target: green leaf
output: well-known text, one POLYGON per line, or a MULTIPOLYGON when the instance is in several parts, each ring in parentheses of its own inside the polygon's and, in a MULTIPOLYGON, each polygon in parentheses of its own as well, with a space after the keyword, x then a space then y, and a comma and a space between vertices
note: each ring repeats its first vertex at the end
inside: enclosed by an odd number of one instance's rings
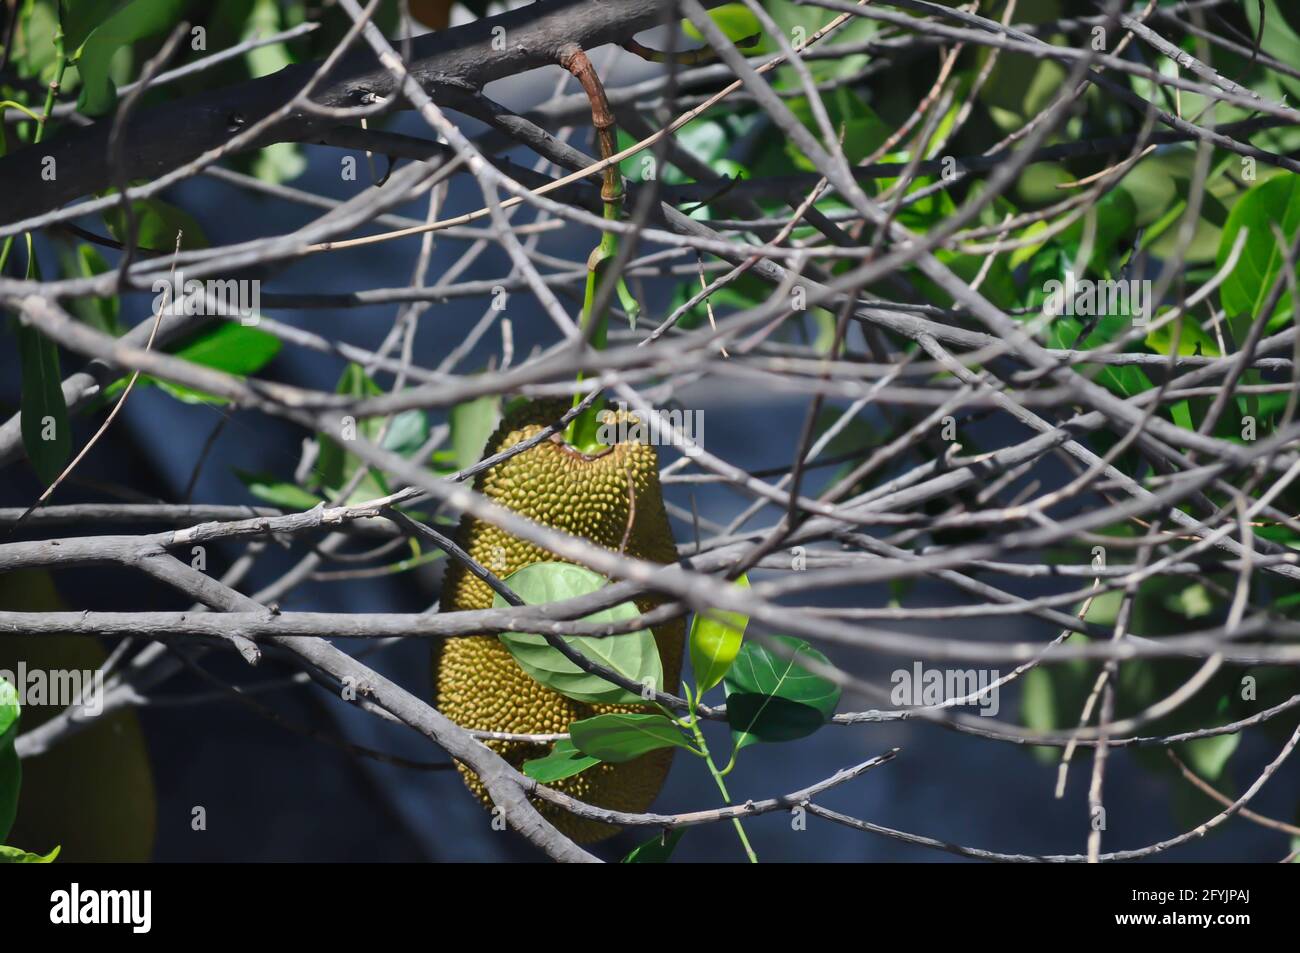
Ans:
POLYGON ((16 816, 21 779, 21 765, 14 747, 20 713, 17 690, 14 685, 0 678, 0 840, 7 836, 16 816))
POLYGON ((828 665, 826 657, 803 641, 786 636, 774 636, 793 653, 791 659, 782 658, 755 642, 745 643, 724 680, 727 696, 727 714, 738 749, 757 742, 772 742, 794 740, 816 731, 833 715, 840 696, 840 689, 835 683, 812 673, 798 663, 801 658, 828 665))
POLYGON ((1179 746, 1180 751, 1189 767, 1199 776, 1210 782, 1218 782, 1231 756, 1237 748, 1240 741, 1239 732, 1194 739, 1179 746))
MULTIPOLYGON (((709 16, 723 33, 735 44, 760 36, 762 31, 761 26, 756 16, 742 3, 727 3, 709 10, 709 16)), ((683 28, 687 35, 698 42, 703 42, 704 37, 689 20, 683 20, 683 28)))
MULTIPOLYGON (((246 20, 242 41, 273 35, 286 29, 278 0, 255 0, 246 20)), ((277 72, 293 62, 286 43, 278 43, 260 46, 250 50, 244 56, 251 77, 258 78, 277 72)))
POLYGON ((382 444, 383 448, 408 457, 419 449, 429 437, 429 427, 426 413, 418 408, 394 414, 382 444))
MULTIPOLYGON (((1300 26, 1293 26, 1294 17, 1289 18, 1276 0, 1250 0, 1243 5, 1251 39, 1259 34, 1259 17, 1264 14, 1264 29, 1260 44, 1264 51, 1284 63, 1293 64, 1300 61, 1300 26)), ((1300 79, 1277 72, 1278 81, 1295 96, 1300 96, 1300 79)), ((1287 3, 1287 11, 1294 5, 1287 3)))
POLYGON ((1179 613, 1189 619, 1197 619, 1211 614, 1215 609, 1215 604, 1213 599, 1202 584, 1197 583, 1184 588, 1175 595, 1169 595, 1164 598, 1163 603, 1169 609, 1179 613))
MULTIPOLYGON (((132 201, 132 207, 137 233, 137 247, 166 254, 172 253, 175 249, 179 233, 182 250, 202 249, 209 247, 205 231, 195 218, 183 210, 159 199, 150 198, 132 201)), ((111 234, 120 242, 125 242, 128 230, 126 217, 120 207, 115 205, 113 210, 105 214, 105 223, 111 234)))
POLYGON ((133 0, 120 6, 105 18, 96 20, 76 55, 76 62, 83 86, 78 101, 79 111, 92 116, 104 115, 116 104, 116 89, 109 75, 111 61, 119 49, 138 40, 169 29, 179 20, 187 0, 133 0))
MULTIPOLYGON (((575 700, 593 703, 642 703, 643 698, 597 676, 585 672, 537 634, 503 633, 500 639, 527 674, 545 686, 575 700)), ((605 638, 596 637, 564 636, 565 642, 588 658, 633 681, 661 690, 663 683, 662 665, 654 637, 647 628, 605 638)), ((528 605, 535 606, 565 600, 597 591, 608 583, 605 578, 584 567, 555 562, 538 562, 522 568, 503 581, 528 605)), ((610 624, 636 618, 640 613, 632 602, 626 602, 588 616, 582 621, 610 624)), ((493 608, 506 608, 510 605, 498 593, 494 593, 493 608)))
MULTIPOLYGON (((282 342, 274 336, 257 328, 227 321, 220 321, 174 352, 177 356, 198 365, 243 377, 254 373, 263 368, 280 350, 282 342)), ((167 381, 155 380, 156 384, 173 397, 185 403, 198 404, 226 403, 226 399, 167 381)))
POLYGON ((61 848, 57 846, 48 854, 40 855, 24 851, 15 847, 0 845, 0 863, 52 863, 58 856, 61 848))
MULTIPOLYGON (((119 310, 120 298, 114 294, 100 297, 79 297, 69 302, 70 309, 80 320, 97 329, 113 336, 119 336, 123 331, 119 321, 119 310)), ((75 255, 65 255, 65 274, 83 277, 92 277, 110 270, 108 263, 94 246, 82 243, 75 249, 75 255)))
POLYGON ((664 831, 633 849, 622 859, 621 863, 663 863, 667 861, 678 843, 687 830, 684 826, 664 831))
MULTIPOLYGON (((361 463, 359 458, 345 450, 343 445, 332 435, 318 434, 319 454, 314 472, 315 482, 322 487, 335 490, 348 483, 361 463)), ((382 389, 370 379, 359 365, 349 362, 340 378, 335 392, 358 399, 375 396, 383 393, 382 389)), ((389 491, 382 475, 371 471, 361 481, 348 501, 371 499, 387 495, 389 491)), ((383 418, 375 417, 355 420, 356 436, 372 442, 377 440, 383 427, 383 418)))
POLYGON ((42 483, 48 486, 57 478, 69 458, 71 447, 69 417, 62 389, 57 346, 33 327, 20 325, 18 329, 20 359, 22 374, 20 423, 24 449, 42 483))
POLYGON ((280 351, 282 343, 276 336, 257 328, 228 321, 221 321, 212 328, 204 332, 177 350, 176 356, 199 365, 232 374, 247 375, 259 371, 280 351))
POLYGON ((98 25, 106 20, 116 11, 127 4, 131 0, 59 0, 59 19, 64 33, 66 49, 72 54, 76 52, 98 25))
MULTIPOLYGON (((252 164, 252 175, 263 181, 278 184, 295 179, 306 170, 307 161, 299 144, 290 142, 273 143, 257 152, 252 164)), ((242 41, 274 35, 290 25, 277 0, 254 0, 253 6, 243 25, 242 41)), ((294 62, 288 44, 281 42, 257 47, 245 53, 244 60, 251 78, 263 77, 277 72, 294 62)))
POLYGON ((322 502, 320 498, 299 487, 295 484, 279 480, 271 474, 255 473, 234 469, 235 476, 244 484, 251 494, 271 504, 288 510, 297 511, 310 509, 322 502))
MULTIPOLYGON (((697 694, 701 695, 721 682, 739 652, 748 620, 748 615, 727 611, 720 611, 715 613, 696 614, 692 622, 689 641, 690 656, 696 679, 697 694)), ((749 589, 748 575, 743 574, 734 582, 739 587, 749 589)))
POLYGON ((570 727, 570 734, 577 749, 587 755, 612 764, 624 763, 651 751, 669 747, 679 747, 693 750, 681 728, 663 714, 612 713, 600 715, 574 722, 570 727))
POLYGON ((600 763, 600 759, 583 753, 577 750, 570 739, 562 739, 556 742, 551 752, 543 758, 533 759, 524 762, 522 769, 525 775, 542 783, 548 784, 577 774, 596 764, 600 763))
POLYGON ((15 64, 19 76, 30 79, 36 79, 43 84, 52 80, 57 68, 57 52, 52 41, 58 22, 57 11, 53 3, 26 2, 18 4, 18 29, 13 31, 10 61, 15 64))
MULTIPOLYGON (((1229 326, 1238 345, 1244 340, 1253 320, 1258 316, 1283 265, 1284 253, 1273 233, 1273 226, 1278 226, 1290 242, 1300 225, 1300 175, 1282 174, 1254 186, 1232 207, 1219 244, 1217 264, 1220 269, 1225 264, 1242 227, 1248 228, 1248 235, 1236 266, 1220 287, 1220 300, 1230 319, 1229 326)), ((1272 332, 1285 325, 1292 313, 1291 294, 1285 288, 1266 328, 1272 332)))
POLYGON ((479 461, 488 439, 496 428, 499 417, 499 397, 491 395, 464 402, 453 407, 450 413, 451 443, 457 470, 469 468, 479 461))

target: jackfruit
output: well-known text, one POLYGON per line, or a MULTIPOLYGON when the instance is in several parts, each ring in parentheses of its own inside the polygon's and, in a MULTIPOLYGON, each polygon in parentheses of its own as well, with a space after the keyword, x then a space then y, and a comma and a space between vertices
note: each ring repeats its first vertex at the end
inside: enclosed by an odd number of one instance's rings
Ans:
MULTIPOLYGON (((572 449, 559 434, 478 474, 474 489, 505 507, 536 522, 644 560, 666 563, 676 561, 676 549, 663 501, 655 447, 629 439, 593 456, 572 449)), ((435 650, 434 669, 436 707, 461 727, 521 735, 566 732, 571 722, 604 713, 649 711, 645 706, 579 703, 547 688, 526 674, 497 636, 445 638, 435 650)), ((673 751, 670 747, 618 765, 602 763, 550 786, 593 805, 626 812, 644 812, 658 794, 670 765, 673 751)), ((467 515, 460 524, 457 541, 474 559, 501 578, 535 562, 565 559, 467 515)), ((484 449, 484 458, 532 437, 566 412, 567 401, 534 401, 508 412, 484 449)), ((491 608, 493 589, 452 560, 443 583, 441 611, 491 608)), ((683 618, 652 628, 663 667, 665 691, 677 692, 685 634, 683 618)), ((578 818, 543 802, 538 809, 561 831, 580 843, 592 843, 617 833, 617 826, 578 818)), ((518 769, 527 760, 546 756, 552 745, 490 740, 487 744, 518 769)), ((458 765, 467 785, 487 806, 491 804, 478 777, 464 765, 458 765)), ((660 604, 662 600, 642 597, 634 602, 642 613, 660 604)), ((619 411, 614 419, 630 419, 619 411)))

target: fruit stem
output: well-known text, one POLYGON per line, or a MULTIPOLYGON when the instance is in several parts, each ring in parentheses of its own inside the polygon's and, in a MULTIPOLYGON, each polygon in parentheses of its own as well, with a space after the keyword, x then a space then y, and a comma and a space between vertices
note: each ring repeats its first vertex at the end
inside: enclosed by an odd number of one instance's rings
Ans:
MULTIPOLYGON (((599 244, 589 256, 583 309, 580 324, 581 338, 595 350, 602 351, 606 345, 608 330, 608 307, 601 307, 598 314, 595 303, 605 276, 607 263, 619 254, 619 236, 615 231, 604 231, 599 244)), ((560 55, 560 64, 578 80, 588 96, 602 160, 609 160, 616 153, 615 121, 602 83, 589 59, 580 47, 572 46, 560 55)), ((595 401, 570 422, 565 435, 566 443, 585 453, 597 453, 605 446, 598 439, 603 409, 601 401, 595 401)), ((603 219, 616 223, 620 218, 624 192, 621 175, 617 163, 609 163, 602 172, 603 219)), ((618 295, 634 322, 637 306, 621 278, 616 276, 618 295)), ((580 404, 584 394, 575 392, 573 406, 580 404)), ((577 381, 582 382, 586 376, 579 371, 577 381)))

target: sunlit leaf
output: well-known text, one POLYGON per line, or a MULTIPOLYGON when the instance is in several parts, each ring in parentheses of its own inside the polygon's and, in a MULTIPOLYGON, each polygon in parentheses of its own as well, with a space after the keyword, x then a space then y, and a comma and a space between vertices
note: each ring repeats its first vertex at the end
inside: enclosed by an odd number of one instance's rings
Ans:
POLYGON ((727 718, 738 746, 743 747, 761 741, 773 742, 794 740, 816 731, 833 715, 840 696, 840 689, 835 683, 806 669, 800 662, 805 661, 828 665, 827 657, 803 641, 785 636, 776 636, 776 640, 790 652, 791 658, 784 658, 755 642, 745 643, 723 682, 727 691, 727 718))

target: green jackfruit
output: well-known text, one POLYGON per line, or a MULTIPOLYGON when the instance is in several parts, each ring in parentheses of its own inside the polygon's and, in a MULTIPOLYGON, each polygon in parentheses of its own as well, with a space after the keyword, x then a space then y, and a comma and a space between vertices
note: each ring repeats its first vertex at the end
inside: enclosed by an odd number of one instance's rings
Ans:
MULTIPOLYGON (((557 435, 477 475, 475 490, 524 517, 616 551, 622 546, 629 556, 663 564, 678 558, 659 484, 657 452, 653 446, 629 440, 591 457, 573 449, 557 435)), ((564 733, 571 722, 603 713, 648 711, 642 706, 579 703, 547 688, 527 675, 496 636, 472 636, 444 639, 434 654, 435 703, 441 712, 465 728, 520 734, 564 733)), ((616 765, 602 763, 550 786, 596 806, 628 812, 645 812, 657 794, 670 767, 672 748, 616 765)), ((460 524, 458 541, 470 556, 502 578, 534 562, 561 560, 558 556, 468 515, 460 524)), ((560 417, 568 407, 565 401, 536 401, 509 412, 485 447, 484 458, 530 438, 560 417)), ((441 602, 442 611, 491 608, 494 594, 488 585, 452 560, 445 577, 441 602)), ((677 619, 652 629, 664 669, 664 690, 677 692, 685 633, 685 620, 677 619)), ((584 844, 616 834, 615 826, 581 819, 543 803, 538 809, 564 833, 584 844)), ((490 740, 486 743, 516 767, 548 753, 551 745, 490 740)), ((459 767, 469 788, 487 804, 487 796, 479 779, 463 765, 459 767)), ((646 598, 635 600, 642 613, 660 604, 661 600, 646 598)))

